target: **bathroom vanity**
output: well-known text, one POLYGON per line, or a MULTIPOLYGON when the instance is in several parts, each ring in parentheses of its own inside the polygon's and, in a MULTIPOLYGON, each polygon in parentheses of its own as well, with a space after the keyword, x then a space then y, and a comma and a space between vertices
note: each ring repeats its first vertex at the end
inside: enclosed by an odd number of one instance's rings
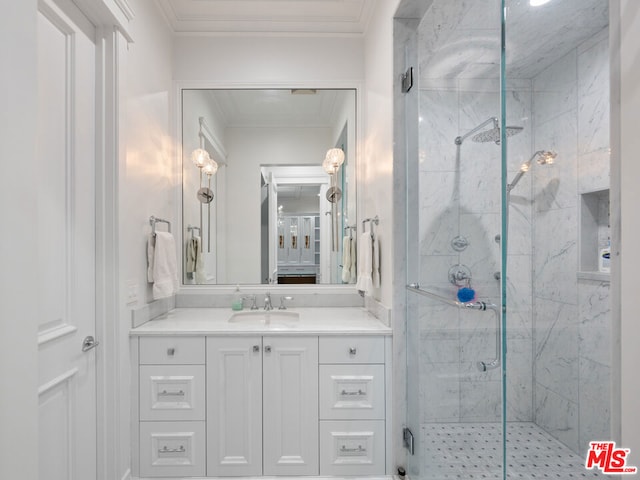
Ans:
POLYGON ((164 477, 346 476, 384 475, 391 472, 389 444, 390 420, 391 330, 362 308, 305 308, 286 310, 233 312, 223 308, 180 308, 131 331, 134 384, 133 433, 133 474, 141 478, 164 477))

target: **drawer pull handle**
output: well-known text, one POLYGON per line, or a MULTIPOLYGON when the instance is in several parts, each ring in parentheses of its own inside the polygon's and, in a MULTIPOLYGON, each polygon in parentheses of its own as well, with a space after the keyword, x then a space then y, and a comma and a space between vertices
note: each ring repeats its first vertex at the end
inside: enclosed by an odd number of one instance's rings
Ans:
POLYGON ((366 453, 366 448, 362 447, 362 445, 358 445, 358 447, 352 448, 350 448, 345 445, 341 445, 340 449, 340 453, 366 453))
POLYGON ((181 390, 172 392, 170 391, 164 390, 161 392, 159 392, 159 395, 164 396, 183 396, 185 395, 184 391, 181 390))
POLYGON ((354 347, 349 347, 349 354, 355 356, 357 352, 357 349, 354 347))
POLYGON ((167 355, 170 356, 174 356, 175 352, 175 348, 168 348, 167 351, 167 355))
POLYGON ((169 448, 165 445, 164 447, 158 450, 158 453, 161 454, 178 453, 182 453, 186 452, 185 446, 181 445, 177 448, 171 449, 169 448))
POLYGON ((366 395, 366 392, 365 392, 360 389, 359 389, 356 391, 347 391, 343 389, 340 394, 343 396, 359 396, 366 395))
POLYGON ((260 350, 260 349, 259 345, 254 345, 253 348, 253 352, 259 352, 260 350))
POLYGON ((266 346, 265 345, 264 350, 267 353, 271 353, 272 349, 272 347, 270 346, 266 346))

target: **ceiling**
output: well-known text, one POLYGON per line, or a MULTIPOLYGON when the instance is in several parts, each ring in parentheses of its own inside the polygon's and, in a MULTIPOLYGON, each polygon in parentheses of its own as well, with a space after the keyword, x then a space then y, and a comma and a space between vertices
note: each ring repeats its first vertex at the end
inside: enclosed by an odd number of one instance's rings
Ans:
POLYGON ((291 34, 364 35, 376 0, 157 0, 169 24, 175 33, 244 34, 264 34, 268 33, 291 34))
MULTIPOLYGON (((495 78, 499 77, 500 53, 500 17, 499 2, 492 0, 457 1, 445 0, 434 0, 420 27, 421 75, 430 78, 495 78)), ((513 78, 531 78, 576 47, 608 26, 608 0, 553 0, 540 7, 531 6, 529 0, 507 0, 506 47, 507 75, 513 78)))
POLYGON ((338 114, 348 102, 355 109, 355 91, 347 89, 292 90, 288 89, 237 89, 231 90, 213 89, 206 92, 213 109, 219 114, 219 118, 226 127, 309 127, 328 128, 333 127, 338 114))

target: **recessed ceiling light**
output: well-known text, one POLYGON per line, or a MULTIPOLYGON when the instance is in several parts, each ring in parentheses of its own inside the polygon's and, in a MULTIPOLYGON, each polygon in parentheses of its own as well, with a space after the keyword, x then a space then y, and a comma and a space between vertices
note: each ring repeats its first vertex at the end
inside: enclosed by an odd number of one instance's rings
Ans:
POLYGON ((536 6, 540 6, 545 4, 549 2, 551 0, 530 0, 530 5, 535 7, 536 6))

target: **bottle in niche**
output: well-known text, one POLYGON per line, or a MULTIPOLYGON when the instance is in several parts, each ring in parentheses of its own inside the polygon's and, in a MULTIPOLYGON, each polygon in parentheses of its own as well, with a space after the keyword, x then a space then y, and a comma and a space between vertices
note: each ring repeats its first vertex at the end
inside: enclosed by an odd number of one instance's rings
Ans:
POLYGON ((610 273, 610 239, 608 239, 606 245, 599 250, 598 262, 599 260, 599 271, 605 273, 610 273))

